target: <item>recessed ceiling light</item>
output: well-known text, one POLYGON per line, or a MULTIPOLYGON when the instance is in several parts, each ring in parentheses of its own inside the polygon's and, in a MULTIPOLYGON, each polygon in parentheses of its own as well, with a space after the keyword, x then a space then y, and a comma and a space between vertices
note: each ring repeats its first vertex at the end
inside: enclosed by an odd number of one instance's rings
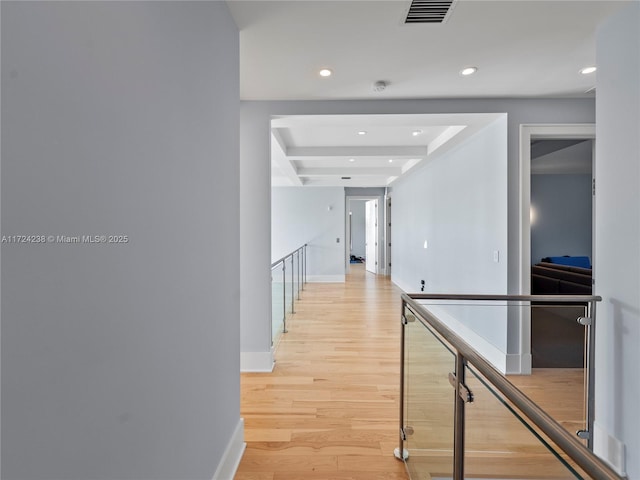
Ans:
POLYGON ((418 136, 422 134, 423 132, 422 130, 418 129, 416 131, 415 129, 412 133, 413 136, 418 136))
POLYGON ((589 66, 591 67, 586 67, 580 70, 580 73, 584 75, 587 75, 593 73, 597 70, 597 67, 593 66, 589 66))
POLYGON ((466 67, 460 71, 460 74, 464 76, 468 76, 473 74, 477 72, 478 68, 476 67, 466 67))
POLYGON ((327 68, 324 68, 319 71, 319 75, 322 77, 328 77, 332 75, 332 70, 327 68))
POLYGON ((388 159, 389 163, 393 163, 393 159, 389 159, 389 161, 388 159))
POLYGON ((367 133, 366 131, 360 130, 362 131, 358 131, 358 135, 366 135, 367 133))
POLYGON ((355 162, 355 159, 354 158, 350 158, 349 161, 350 162, 355 162))

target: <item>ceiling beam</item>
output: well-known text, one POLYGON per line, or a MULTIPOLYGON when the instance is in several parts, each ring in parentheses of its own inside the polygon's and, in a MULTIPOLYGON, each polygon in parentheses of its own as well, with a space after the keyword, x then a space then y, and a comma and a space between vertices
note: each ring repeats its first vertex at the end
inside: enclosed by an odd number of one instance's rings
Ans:
POLYGON ((316 167, 297 168, 298 176, 304 177, 319 176, 351 176, 355 177, 370 176, 400 176, 402 173, 402 167, 374 167, 370 168, 362 167, 347 167, 343 168, 337 167, 320 168, 316 167))
POLYGON ((303 182, 299 178, 295 167, 285 154, 286 150, 286 145, 279 132, 277 129, 272 129, 272 144, 271 149, 272 153, 271 157, 271 161, 276 163, 284 176, 295 186, 302 186, 303 182))
POLYGON ((413 158, 426 156, 428 152, 426 146, 348 146, 334 147, 328 146, 326 147, 287 147, 286 152, 286 157, 381 157, 390 158, 409 157, 413 158))

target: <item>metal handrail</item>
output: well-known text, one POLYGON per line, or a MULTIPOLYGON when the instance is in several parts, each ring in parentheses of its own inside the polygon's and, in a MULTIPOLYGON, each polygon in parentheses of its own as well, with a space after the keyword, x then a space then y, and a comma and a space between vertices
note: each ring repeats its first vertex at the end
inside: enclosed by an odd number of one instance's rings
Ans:
POLYGON ((308 244, 305 243, 305 244, 298 248, 294 250, 288 254, 277 260, 271 264, 271 268, 273 268, 282 262, 293 256, 295 253, 308 247, 308 244))
POLYGON ((545 303, 582 303, 596 301, 601 301, 603 297, 592 295, 502 295, 480 294, 431 294, 414 293, 410 294, 404 294, 403 297, 414 300, 458 300, 481 301, 527 301, 545 303))
MULTIPOLYGON (((433 329, 456 350, 462 361, 471 363, 477 371, 481 374, 580 467, 593 479, 620 480, 624 479, 609 466, 568 432, 557 422, 510 382, 483 357, 440 320, 415 300, 457 300, 498 301, 506 300, 539 302, 543 303, 590 302, 602 301, 600 296, 539 296, 517 295, 461 295, 439 294, 402 294, 403 316, 405 304, 424 325, 428 324, 433 329)), ((403 331, 401 381, 404 385, 404 328, 403 331)), ((401 430, 404 418, 403 407, 403 399, 400 403, 401 430)), ((454 471, 462 476, 463 466, 454 465, 454 471)), ((402 385, 401 396, 405 395, 402 385)), ((403 441, 401 436, 401 453, 403 441)), ((456 402, 460 400, 456 394, 456 402)), ((463 426, 456 426, 463 429, 463 426)))

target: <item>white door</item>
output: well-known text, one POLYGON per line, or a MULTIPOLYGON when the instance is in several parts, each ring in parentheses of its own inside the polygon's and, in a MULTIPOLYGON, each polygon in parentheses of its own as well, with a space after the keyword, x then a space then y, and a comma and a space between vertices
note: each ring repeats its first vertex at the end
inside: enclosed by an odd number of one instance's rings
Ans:
POLYGON ((366 202, 365 216, 366 222, 366 270, 373 273, 377 273, 378 246, 377 244, 378 236, 377 214, 378 200, 371 200, 366 202))

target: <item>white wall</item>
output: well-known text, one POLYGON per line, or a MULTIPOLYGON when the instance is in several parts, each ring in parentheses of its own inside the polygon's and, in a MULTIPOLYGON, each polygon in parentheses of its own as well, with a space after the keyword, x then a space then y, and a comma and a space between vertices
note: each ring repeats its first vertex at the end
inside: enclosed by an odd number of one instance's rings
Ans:
POLYGON ((414 172, 392 184, 392 203, 393 233, 392 257, 395 261, 391 279, 405 291, 414 292, 420 291, 420 280, 425 278, 427 291, 434 293, 486 293, 505 294, 507 289, 507 188, 506 117, 505 115, 450 152, 428 163, 414 172), (503 258, 497 263, 492 260, 494 250, 499 250, 503 258), (428 248, 423 248, 426 239, 428 248))
MULTIPOLYGON (((508 293, 519 293, 520 265, 517 253, 520 245, 519 228, 519 125, 526 123, 594 123, 594 99, 473 99, 336 101, 276 101, 272 102, 250 101, 241 102, 240 190, 241 196, 240 206, 241 242, 240 247, 241 269, 241 345, 242 355, 261 359, 265 370, 271 366, 270 297, 270 264, 271 257, 270 234, 271 225, 270 186, 270 123, 272 115, 337 114, 465 113, 485 113, 508 112, 507 173, 508 249, 508 293)), ((519 324, 517 320, 509 324, 509 331, 517 331, 519 324)), ((397 264, 393 261, 392 271, 397 264)))
MULTIPOLYGON (((392 184, 393 243, 391 256, 393 260, 392 280, 404 290, 410 292, 420 292, 421 280, 426 282, 425 291, 431 293, 507 294, 507 119, 504 115, 450 152, 429 162, 414 172, 392 184), (498 252, 498 262, 494 261, 494 252, 498 252)), ((502 353, 501 363, 504 364, 507 351, 507 315, 496 315, 493 309, 486 321, 476 321, 463 315, 457 317, 460 322, 502 353)), ((484 345, 473 344, 490 359, 494 356, 483 350, 484 345)), ((481 307, 476 312, 489 312, 481 307)))
POLYGON ((365 257, 366 253, 365 247, 366 243, 366 221, 365 208, 366 200, 351 200, 350 203, 349 210, 351 213, 351 250, 350 254, 359 257, 365 257))
POLYGON ((112 479, 211 479, 217 469, 221 479, 233 476, 220 462, 234 432, 241 436, 239 400, 238 145, 239 141, 238 32, 224 2, 2 2, 2 235, 129 235, 126 244, 2 244, 2 473, 4 479, 112 479))
POLYGON ((592 174, 544 174, 531 176, 531 206, 534 213, 531 223, 531 264, 539 263, 543 257, 568 255, 575 256, 586 256, 592 259, 592 174))
POLYGON ((640 479, 640 416, 638 412, 638 399, 640 395, 640 376, 637 369, 640 361, 640 237, 640 3, 633 4, 600 26, 597 37, 597 84, 596 193, 595 200, 596 222, 594 270, 595 280, 595 293, 604 298, 598 308, 596 358, 596 426, 595 447, 597 452, 614 463, 618 463, 615 438, 624 443, 626 451, 626 471, 630 479, 640 479))
POLYGON ((344 282, 345 276, 344 251, 345 234, 344 227, 345 203, 344 187, 273 187, 271 196, 272 242, 272 260, 275 261, 307 243, 307 281, 344 282))

